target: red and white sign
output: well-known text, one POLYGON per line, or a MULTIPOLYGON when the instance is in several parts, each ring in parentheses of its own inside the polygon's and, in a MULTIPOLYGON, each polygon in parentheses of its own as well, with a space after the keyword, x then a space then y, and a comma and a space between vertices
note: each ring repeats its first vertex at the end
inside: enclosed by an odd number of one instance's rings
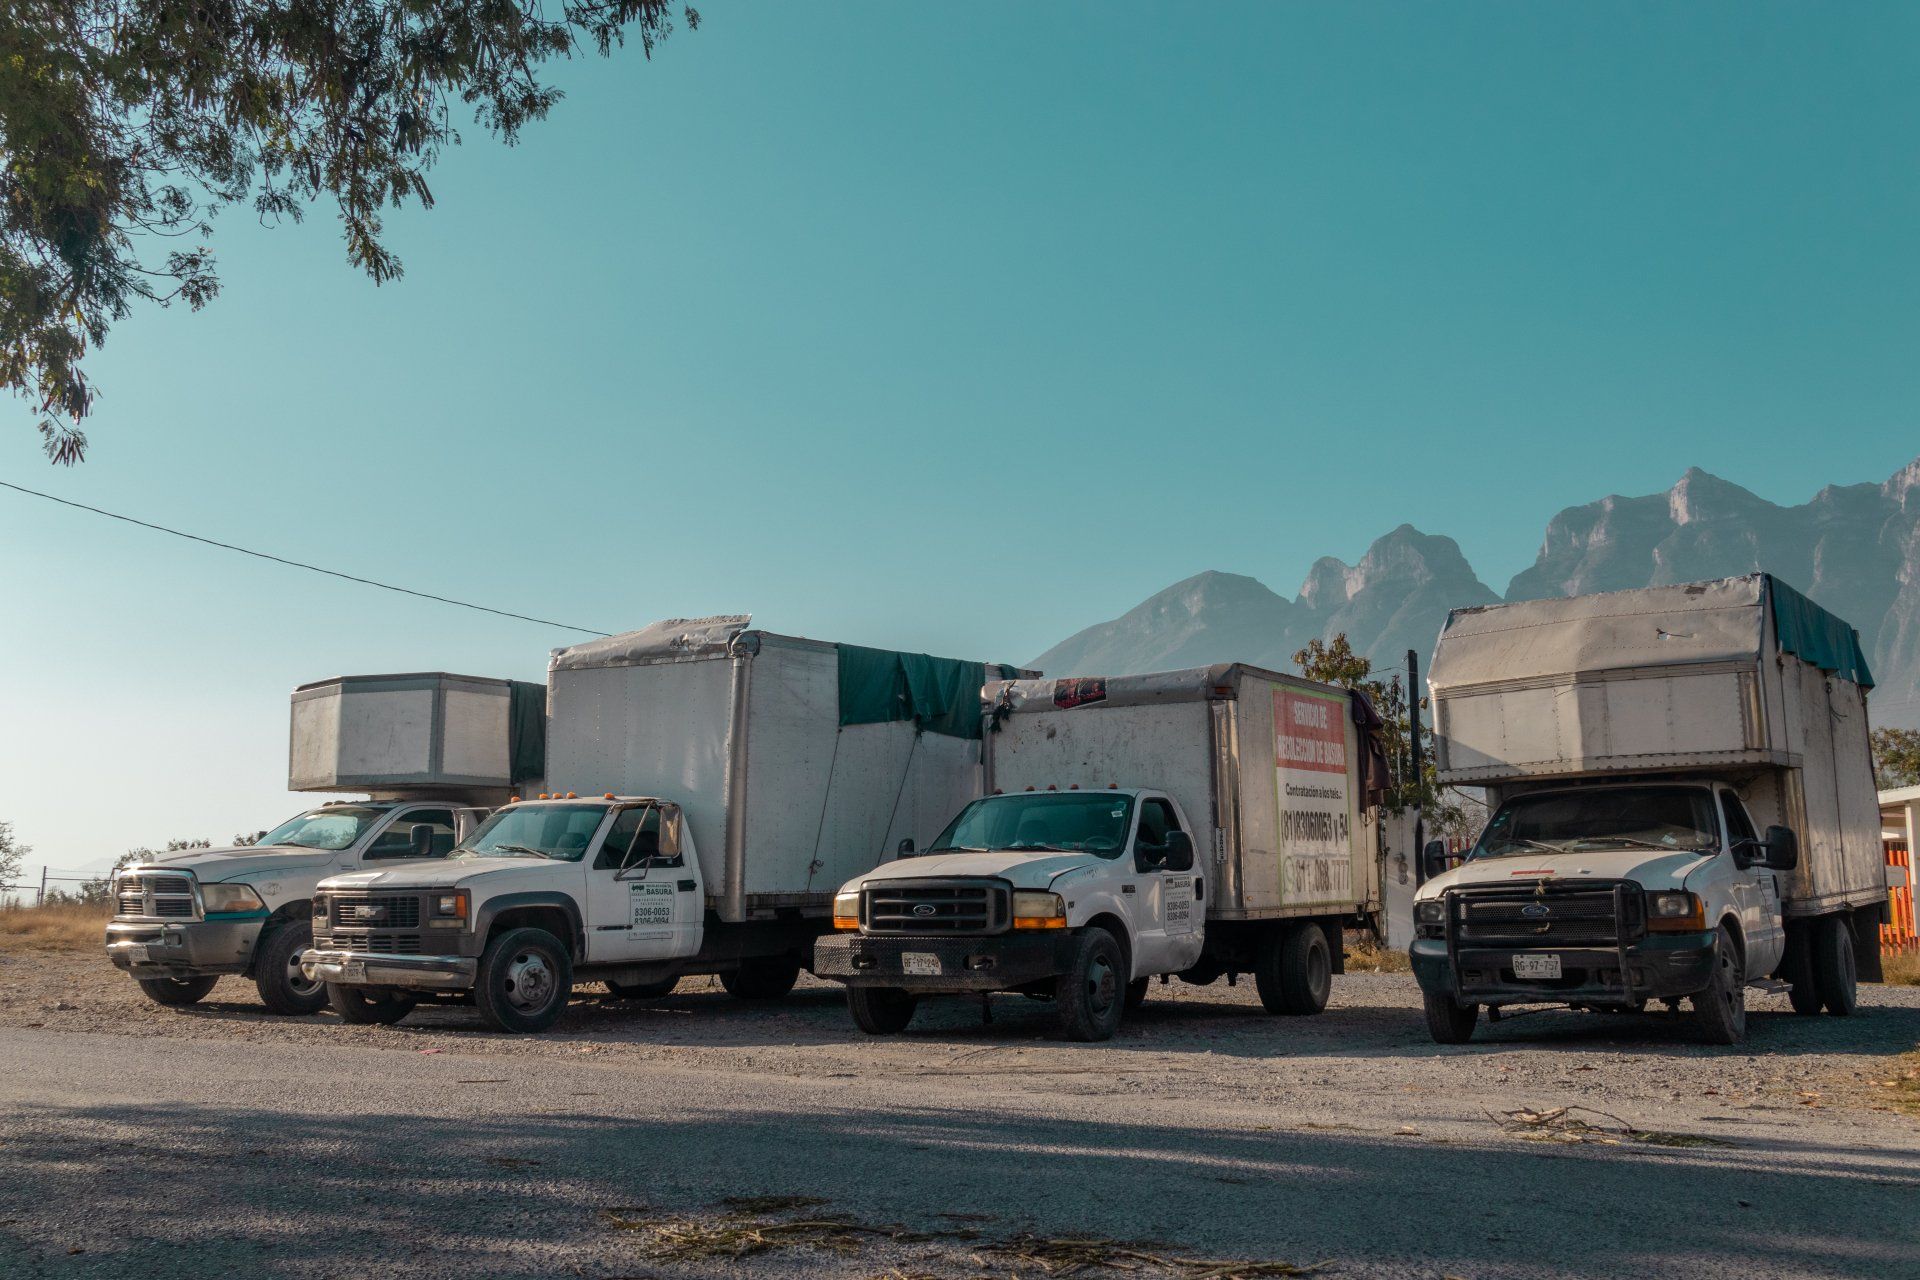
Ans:
POLYGON ((1347 770, 1345 715, 1347 705, 1342 701, 1281 688, 1274 691, 1274 701, 1277 767, 1344 774, 1347 770))
POLYGON ((1353 832, 1347 739, 1349 701, 1344 695, 1314 693, 1279 686, 1274 689, 1275 776, 1280 853, 1280 895, 1284 905, 1345 904, 1351 901, 1353 832))

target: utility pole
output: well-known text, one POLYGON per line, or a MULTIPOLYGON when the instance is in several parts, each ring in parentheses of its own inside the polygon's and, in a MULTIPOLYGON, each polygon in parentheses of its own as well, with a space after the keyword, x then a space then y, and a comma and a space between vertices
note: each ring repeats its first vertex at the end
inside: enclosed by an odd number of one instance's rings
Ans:
POLYGON ((1410 649, 1406 655, 1406 667, 1408 675, 1408 714, 1410 729, 1410 761, 1414 799, 1413 844, 1416 886, 1423 884, 1426 878, 1423 831, 1423 810, 1419 802, 1419 790, 1423 777, 1423 757, 1421 735, 1419 664, 1417 651, 1410 649))
POLYGON ((36 908, 44 905, 45 901, 48 878, 48 867, 43 864, 41 881, 35 903, 36 908))

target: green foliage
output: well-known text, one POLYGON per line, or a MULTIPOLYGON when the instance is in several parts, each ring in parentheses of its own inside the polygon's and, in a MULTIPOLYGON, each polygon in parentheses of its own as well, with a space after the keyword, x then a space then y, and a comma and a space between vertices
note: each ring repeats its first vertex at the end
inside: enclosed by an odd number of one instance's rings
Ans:
POLYGON ((17 840, 12 822, 0 822, 0 899, 5 898, 9 891, 16 891, 20 888, 19 879, 24 858, 31 851, 31 847, 17 840))
MULTIPOLYGON (((1293 662, 1306 678, 1363 692, 1385 723, 1384 742, 1392 781, 1384 804, 1396 814, 1410 807, 1419 807, 1429 835, 1470 835, 1474 809, 1480 807, 1451 788, 1442 788, 1437 780, 1431 731, 1422 718, 1418 725, 1422 750, 1420 777, 1413 778, 1412 749, 1415 720, 1402 675, 1396 673, 1384 681, 1373 676, 1371 660, 1354 652, 1344 632, 1326 642, 1316 639, 1293 655, 1293 662)), ((1423 698, 1419 705, 1423 711, 1428 703, 1423 698)))
POLYGON ((1920 784, 1920 730, 1883 728, 1872 731, 1871 740, 1877 787, 1883 791, 1920 784))
POLYGON ((211 842, 206 839, 172 839, 160 853, 144 846, 129 850, 118 857, 109 871, 99 878, 82 882, 78 890, 71 893, 52 892, 47 896, 50 902, 67 901, 90 905, 106 904, 112 899, 112 878, 124 868, 162 856, 188 850, 211 847, 211 842))
MULTIPOLYGON (((380 284, 401 275, 401 262, 382 244, 382 211, 434 201, 425 176, 445 146, 458 144, 453 101, 510 145, 563 96, 539 77, 542 64, 590 46, 605 56, 632 34, 648 56, 674 28, 672 0, 0 0, 0 384, 34 402, 48 458, 69 465, 85 456, 84 422, 96 393, 80 366, 136 302, 204 306, 220 287, 207 239, 217 210, 246 200, 263 222, 300 219, 308 205, 331 196, 342 224, 348 260, 380 284)), ((685 24, 698 27, 698 11, 682 7, 685 24)))

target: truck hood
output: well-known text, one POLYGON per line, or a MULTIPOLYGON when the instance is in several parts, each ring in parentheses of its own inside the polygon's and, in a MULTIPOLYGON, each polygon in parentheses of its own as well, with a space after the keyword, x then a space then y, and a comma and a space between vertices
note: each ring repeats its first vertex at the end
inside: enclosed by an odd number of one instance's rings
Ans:
POLYGON ((883 880, 941 877, 994 877, 1007 879, 1015 888, 1045 889, 1059 876, 1099 863, 1100 859, 1088 853, 1007 850, 939 854, 903 857, 866 873, 843 886, 843 891, 852 891, 865 884, 883 880))
POLYGON ((450 888, 465 884, 477 878, 498 873, 544 871, 556 865, 578 869, 575 863, 551 863, 545 860, 526 856, 501 856, 452 859, 442 858, 403 861, 376 869, 348 872, 321 880, 320 888, 366 888, 417 889, 450 888))
POLYGON ((190 872, 203 883, 219 883, 261 874, 270 875, 329 866, 343 856, 341 851, 308 849, 296 846, 244 846, 219 849, 192 849, 148 859, 129 866, 127 870, 150 868, 190 872))
POLYGON ((1709 863, 1715 855, 1686 850, 1663 853, 1645 849, 1614 849, 1561 854, 1530 854, 1470 861, 1424 884, 1416 895, 1419 900, 1431 899, 1451 888, 1538 879, 1569 880, 1625 880, 1652 891, 1681 889, 1689 876, 1709 863))

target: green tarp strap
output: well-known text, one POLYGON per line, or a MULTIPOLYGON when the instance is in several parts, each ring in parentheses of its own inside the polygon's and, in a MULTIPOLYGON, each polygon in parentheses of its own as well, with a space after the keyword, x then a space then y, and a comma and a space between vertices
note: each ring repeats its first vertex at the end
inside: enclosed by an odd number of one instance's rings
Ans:
POLYGON ((545 773, 546 685, 513 680, 510 684, 510 780, 515 783, 535 779, 544 779, 545 773))
POLYGON ((985 664, 841 644, 838 648, 839 722, 842 726, 911 720, 920 730, 959 738, 978 739, 981 735, 980 691, 987 677, 985 664))
POLYGON ((1856 630, 1777 578, 1768 574, 1771 589, 1772 615, 1776 639, 1780 648, 1827 672, 1834 673, 1869 690, 1874 684, 1856 630))

